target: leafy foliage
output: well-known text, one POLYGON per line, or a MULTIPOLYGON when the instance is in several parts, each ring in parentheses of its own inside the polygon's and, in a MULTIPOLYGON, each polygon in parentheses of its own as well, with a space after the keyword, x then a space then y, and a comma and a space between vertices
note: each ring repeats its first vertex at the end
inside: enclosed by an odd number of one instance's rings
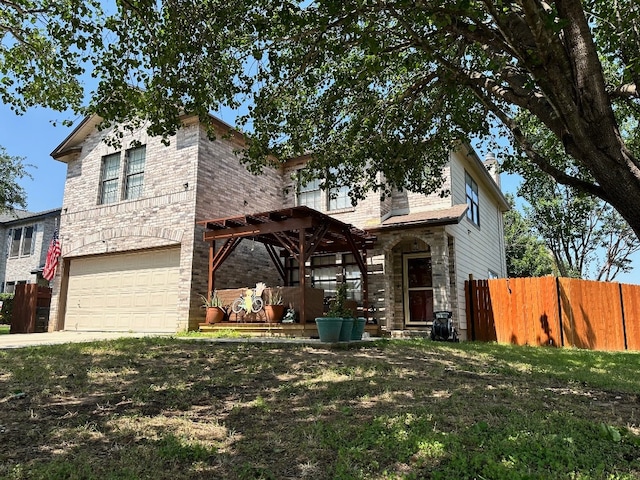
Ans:
POLYGON ((1 95, 19 111, 33 104, 80 109, 78 79, 89 67, 99 83, 85 112, 102 115, 106 125, 124 121, 129 128, 138 128, 140 119, 149 119, 149 133, 169 136, 180 127, 180 112, 196 113, 204 123, 217 108, 250 105, 240 126, 251 133, 243 156, 252 171, 291 156, 314 152, 307 174, 325 179, 322 188, 350 184, 354 201, 371 189, 385 194, 395 187, 430 193, 442 188, 441 172, 449 151, 467 137, 489 138, 495 127, 512 140, 513 159, 523 159, 527 168, 545 172, 558 182, 609 202, 640 235, 639 93, 637 87, 640 76, 640 5, 634 0, 568 0, 561 2, 454 0, 391 1, 353 0, 205 0, 198 2, 156 2, 118 1, 114 12, 102 13, 97 2, 21 0, 17 2, 0 1, 1 69, 6 78, 1 95), (531 118, 549 132, 549 141, 564 157, 550 157, 530 135, 526 124, 531 118))
POLYGON ((17 207, 26 208, 26 193, 22 186, 18 185, 18 179, 25 178, 30 176, 27 170, 28 165, 24 163, 24 159, 20 157, 10 156, 4 148, 0 147, 0 213, 12 210, 17 207))
POLYGON ((543 241, 532 232, 532 223, 515 208, 515 202, 512 195, 508 195, 507 199, 512 209, 504 215, 505 247, 508 277, 536 277, 551 274, 553 270, 553 260, 543 241))

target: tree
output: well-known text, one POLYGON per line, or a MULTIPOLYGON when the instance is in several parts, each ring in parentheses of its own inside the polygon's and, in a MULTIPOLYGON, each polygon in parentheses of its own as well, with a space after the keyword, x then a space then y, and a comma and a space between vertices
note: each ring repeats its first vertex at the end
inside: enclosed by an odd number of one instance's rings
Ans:
MULTIPOLYGON (((428 192, 441 188, 441 169, 454 142, 467 137, 488 137, 495 125, 511 138, 515 154, 561 183, 606 201, 614 207, 640 237, 640 174, 638 125, 640 62, 640 5, 634 0, 558 0, 550 3, 537 0, 317 0, 221 0, 147 2, 118 0, 116 11, 91 23, 95 10, 81 11, 78 0, 70 0, 71 21, 65 12, 47 12, 61 23, 74 24, 72 37, 62 37, 62 44, 89 54, 70 66, 77 69, 90 60, 99 83, 87 112, 99 113, 108 123, 143 117, 153 120, 149 133, 169 135, 179 128, 179 114, 185 110, 199 115, 203 121, 222 105, 236 107, 246 101, 251 106, 242 124, 252 134, 244 158, 255 171, 272 159, 314 151, 311 173, 319 177, 330 171, 327 183, 352 184, 356 199, 370 189, 386 191, 393 186, 428 192), (566 164, 553 162, 537 149, 517 118, 523 111, 538 121, 554 142, 589 175, 576 177, 566 164)), ((45 38, 57 40, 60 32, 42 30, 45 38)), ((5 10, 14 3, 1 2, 5 10)))
POLYGON ((553 260, 543 241, 533 233, 532 225, 515 207, 514 197, 509 194, 506 198, 512 208, 504 215, 505 246, 508 277, 537 277, 551 274, 553 270, 553 260))
POLYGON ((561 277, 592 278, 601 281, 613 281, 618 273, 631 271, 632 267, 630 257, 634 253, 640 250, 640 246, 628 224, 608 205, 604 202, 550 180, 543 182, 538 180, 533 188, 525 182, 521 189, 530 206, 525 209, 525 217, 553 255, 555 267, 561 277))
POLYGON ((26 208, 26 194, 23 188, 17 182, 18 179, 30 176, 26 170, 27 165, 24 163, 24 159, 20 157, 15 157, 8 155, 5 149, 0 146, 0 213, 11 211, 16 207, 26 208))

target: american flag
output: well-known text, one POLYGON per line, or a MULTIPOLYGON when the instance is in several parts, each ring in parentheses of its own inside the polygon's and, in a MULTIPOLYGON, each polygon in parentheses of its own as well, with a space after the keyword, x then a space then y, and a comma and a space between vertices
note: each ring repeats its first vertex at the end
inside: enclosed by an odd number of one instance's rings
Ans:
POLYGON ((46 280, 50 281, 54 278, 61 250, 59 239, 58 230, 56 229, 53 236, 48 249, 47 254, 46 260, 43 272, 43 276, 46 280))

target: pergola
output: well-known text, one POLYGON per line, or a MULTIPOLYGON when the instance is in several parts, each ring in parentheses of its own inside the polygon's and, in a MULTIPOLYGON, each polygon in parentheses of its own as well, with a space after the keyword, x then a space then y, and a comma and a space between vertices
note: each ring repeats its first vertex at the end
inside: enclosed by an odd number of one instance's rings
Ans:
POLYGON ((263 243, 285 287, 288 283, 285 268, 277 249, 283 249, 296 260, 300 269, 299 286, 301 295, 300 322, 306 323, 304 299, 304 291, 306 287, 306 261, 314 254, 349 252, 353 254, 362 276, 364 312, 368 310, 368 285, 366 261, 366 251, 373 247, 376 237, 327 215, 305 206, 300 206, 265 212, 207 220, 196 222, 205 227, 204 240, 210 242, 208 290, 212 292, 215 288, 215 273, 244 238, 263 243), (216 250, 216 241, 223 241, 222 246, 216 250))

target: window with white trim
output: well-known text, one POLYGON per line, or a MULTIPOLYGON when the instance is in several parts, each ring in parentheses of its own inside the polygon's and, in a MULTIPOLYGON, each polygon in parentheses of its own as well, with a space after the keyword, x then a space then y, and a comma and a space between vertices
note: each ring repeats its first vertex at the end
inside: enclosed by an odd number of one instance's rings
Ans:
POLYGON ((469 174, 465 171, 465 177, 466 201, 468 206, 467 213, 467 218, 473 223, 478 226, 480 222, 479 219, 479 204, 478 185, 469 174))
POLYGON ((9 258, 16 258, 20 256, 30 256, 33 252, 33 235, 35 230, 34 226, 28 226, 24 227, 19 227, 15 228, 10 231, 10 239, 11 243, 9 249, 9 258))
POLYGON ((33 254, 33 240, 34 226, 23 227, 23 234, 22 247, 21 256, 27 256, 33 254))
POLYGON ((102 165, 100 191, 99 204, 108 204, 118 201, 120 166, 120 152, 112 154, 102 157, 102 165))
POLYGON ((349 186, 341 186, 330 189, 329 196, 328 210, 337 210, 342 209, 351 208, 352 206, 351 200, 349 196, 350 188, 349 186))
POLYGON ((11 230, 11 243, 9 251, 9 256, 10 258, 14 257, 18 257, 20 253, 20 246, 22 235, 22 228, 16 228, 11 230))
POLYGON ((146 146, 142 146, 140 147, 131 149, 127 151, 125 159, 126 159, 126 166, 125 187, 124 200, 130 200, 139 198, 142 196, 144 181, 144 172, 146 152, 146 146))
POLYGON ((320 179, 314 179, 305 184, 304 184, 299 180, 297 196, 297 206, 306 206, 313 209, 321 211, 321 198, 320 179))

